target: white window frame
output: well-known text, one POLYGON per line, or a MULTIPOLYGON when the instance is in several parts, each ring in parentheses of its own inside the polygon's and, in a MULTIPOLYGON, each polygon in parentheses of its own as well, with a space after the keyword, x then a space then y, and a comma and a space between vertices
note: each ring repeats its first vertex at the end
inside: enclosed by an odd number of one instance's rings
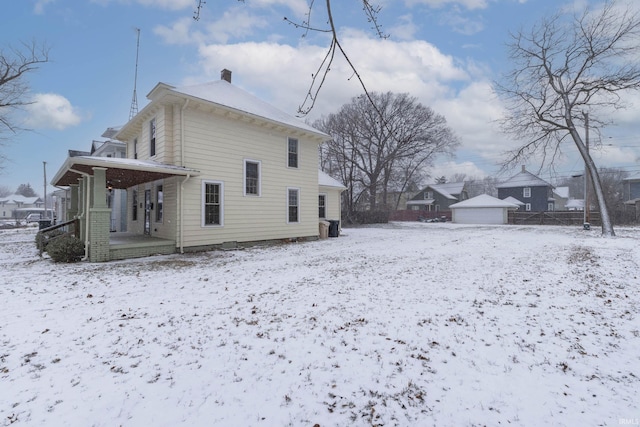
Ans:
MULTIPOLYGON (((326 193, 319 193, 319 200, 320 198, 320 197, 324 197, 324 211, 325 215, 323 216, 318 215, 320 219, 326 219, 327 217, 327 202, 328 198, 326 193)), ((320 202, 319 204, 319 209, 320 207, 320 202)))
POLYGON ((262 181, 261 176, 261 161, 257 160, 249 159, 244 159, 243 166, 243 195, 251 197, 261 197, 261 185, 262 181), (257 164, 257 175, 258 173, 257 182, 257 194, 251 193, 247 193, 247 163, 253 163, 257 164))
POLYGON ((155 117, 149 121, 149 157, 155 157, 157 153, 157 122, 155 117))
POLYGON ((525 206, 525 211, 531 211, 531 205, 530 203, 526 203, 525 206))
POLYGON ((301 193, 300 188, 294 187, 287 187, 286 198, 286 220, 287 224, 300 224, 300 211, 301 193), (291 206, 289 196, 291 191, 297 191, 297 216, 296 221, 291 221, 290 218, 289 211, 291 206))
POLYGON ((549 202, 547 208, 548 211, 554 211, 555 205, 553 202, 549 202))
POLYGON ((298 139, 296 138, 288 137, 287 140, 287 166, 288 168, 297 169, 299 168, 300 156, 300 144, 298 139), (290 143, 294 140, 296 144, 295 161, 295 166, 292 166, 290 160, 291 152, 289 148, 290 148, 290 143))
POLYGON ((220 228, 224 226, 224 181, 207 180, 203 180, 201 186, 201 228, 220 228), (220 200, 219 204, 220 208, 220 224, 205 224, 206 212, 206 189, 207 185, 218 185, 220 193, 220 200))
POLYGON ((524 187, 523 190, 523 197, 526 198, 531 198, 531 187, 524 187))

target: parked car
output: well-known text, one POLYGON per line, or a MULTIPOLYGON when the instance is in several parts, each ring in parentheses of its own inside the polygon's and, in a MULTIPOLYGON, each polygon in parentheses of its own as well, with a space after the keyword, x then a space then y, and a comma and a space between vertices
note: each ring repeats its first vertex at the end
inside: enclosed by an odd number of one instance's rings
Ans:
POLYGON ((41 214, 35 213, 30 213, 32 214, 28 214, 25 218, 26 223, 28 223, 37 222, 41 220, 41 214))

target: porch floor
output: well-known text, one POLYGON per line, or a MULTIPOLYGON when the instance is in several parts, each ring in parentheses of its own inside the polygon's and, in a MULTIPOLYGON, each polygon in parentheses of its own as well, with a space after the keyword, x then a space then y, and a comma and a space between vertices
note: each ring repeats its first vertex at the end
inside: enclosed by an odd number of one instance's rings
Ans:
POLYGON ((145 235, 136 234, 124 232, 117 232, 115 233, 110 233, 109 252, 110 250, 110 260, 133 258, 141 257, 160 254, 170 254, 176 252, 176 241, 145 235))

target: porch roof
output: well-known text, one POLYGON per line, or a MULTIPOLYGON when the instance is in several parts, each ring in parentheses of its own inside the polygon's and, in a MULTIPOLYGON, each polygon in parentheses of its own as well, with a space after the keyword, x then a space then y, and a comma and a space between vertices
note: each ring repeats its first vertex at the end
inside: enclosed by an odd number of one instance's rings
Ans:
POLYGON ((106 168, 106 184, 116 189, 125 189, 143 183, 174 176, 192 176, 199 175, 199 171, 192 169, 149 161, 133 159, 102 157, 81 156, 68 157, 65 162, 52 179, 51 184, 55 186, 67 186, 78 183, 78 178, 82 178, 83 174, 93 175, 93 167, 106 168))

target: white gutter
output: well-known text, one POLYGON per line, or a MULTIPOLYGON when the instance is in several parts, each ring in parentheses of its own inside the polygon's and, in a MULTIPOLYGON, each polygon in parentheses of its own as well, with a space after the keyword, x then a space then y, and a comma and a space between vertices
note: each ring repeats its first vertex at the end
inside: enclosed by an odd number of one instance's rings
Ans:
POLYGON ((89 243, 90 245, 89 237, 89 233, 90 223, 89 219, 90 197, 90 179, 91 175, 80 171, 69 168, 69 171, 79 174, 88 179, 86 180, 87 184, 84 192, 86 201, 85 211, 83 213, 86 222, 85 227, 85 256, 80 261, 86 261, 89 257, 89 243))

